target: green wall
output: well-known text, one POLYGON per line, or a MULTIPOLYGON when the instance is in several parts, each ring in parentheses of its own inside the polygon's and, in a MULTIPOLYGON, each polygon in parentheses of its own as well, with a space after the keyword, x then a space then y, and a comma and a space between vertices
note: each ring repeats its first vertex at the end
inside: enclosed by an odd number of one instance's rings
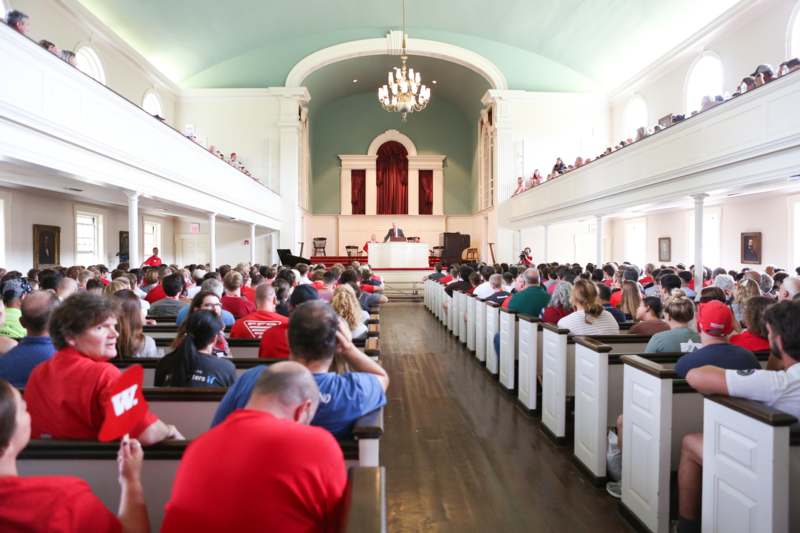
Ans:
POLYGON ((472 163, 475 146, 475 122, 449 101, 434 98, 426 110, 418 114, 409 115, 406 123, 401 122, 399 114, 386 112, 379 105, 376 95, 370 92, 348 96, 335 101, 321 109, 311 116, 312 198, 312 209, 315 214, 334 214, 340 212, 340 164, 338 154, 366 154, 369 145, 376 136, 389 129, 396 129, 409 136, 416 146, 420 155, 439 154, 446 156, 444 171, 444 214, 471 214, 473 209, 472 163))

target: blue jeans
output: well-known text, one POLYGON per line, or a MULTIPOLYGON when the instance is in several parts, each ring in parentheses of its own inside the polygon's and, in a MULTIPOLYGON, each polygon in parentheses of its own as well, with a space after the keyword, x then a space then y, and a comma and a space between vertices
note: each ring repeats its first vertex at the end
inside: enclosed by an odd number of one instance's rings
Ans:
POLYGON ((499 333, 496 333, 493 340, 494 348, 497 356, 499 359, 500 351, 500 337, 499 333))

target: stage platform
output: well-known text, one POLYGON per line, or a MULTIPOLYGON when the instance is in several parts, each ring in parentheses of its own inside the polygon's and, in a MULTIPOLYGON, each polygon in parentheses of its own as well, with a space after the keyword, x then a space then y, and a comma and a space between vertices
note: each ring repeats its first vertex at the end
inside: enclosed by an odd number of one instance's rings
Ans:
MULTIPOLYGON (((363 265, 366 265, 368 261, 367 254, 357 256, 312 256, 310 260, 312 264, 322 264, 329 268, 335 264, 347 265, 354 261, 357 261, 363 265)), ((429 256, 428 261, 431 268, 441 260, 437 257, 429 256)), ((420 273, 427 269, 419 269, 420 273)))

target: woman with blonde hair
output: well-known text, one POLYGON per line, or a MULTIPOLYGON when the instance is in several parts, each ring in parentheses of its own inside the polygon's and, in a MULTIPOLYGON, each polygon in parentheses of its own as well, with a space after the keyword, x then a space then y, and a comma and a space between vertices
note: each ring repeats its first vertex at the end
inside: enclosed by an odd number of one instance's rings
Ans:
POLYGON ((638 287, 636 283, 627 279, 622 284, 621 288, 622 294, 620 309, 628 321, 634 320, 641 302, 641 295, 638 287))
POLYGON ((748 299, 757 296, 761 296, 761 292, 758 283, 747 276, 736 285, 733 302, 731 308, 738 323, 742 322, 744 318, 744 310, 748 299))
POLYGON ((559 320, 557 324, 559 328, 569 329, 572 335, 612 335, 619 334, 619 325, 612 315, 604 309, 598 297, 597 289, 593 282, 583 279, 577 279, 572 289, 570 301, 576 311, 559 320))
POLYGON ((158 358, 159 354, 154 339, 144 334, 143 329, 145 311, 141 308, 139 299, 132 290, 124 289, 113 294, 112 298, 117 305, 117 327, 119 335, 117 339, 117 356, 124 358, 158 358))
POLYGON ((331 305, 336 312, 348 324, 353 339, 357 339, 365 337, 367 333, 367 327, 365 323, 365 313, 362 309, 356 297, 353 289, 349 285, 345 284, 336 288, 331 301, 331 305))
POLYGON ((126 290, 130 290, 130 287, 126 280, 122 282, 122 278, 119 278, 109 283, 103 290, 103 295, 107 297, 113 297, 113 295, 119 291, 126 290))
POLYGON ((674 289, 665 302, 663 308, 665 317, 670 330, 657 333, 653 335, 647 345, 645 352, 649 353, 670 352, 687 352, 696 349, 695 345, 699 346, 700 338, 697 332, 689 328, 689 323, 694 319, 695 313, 694 303, 681 289, 674 289))

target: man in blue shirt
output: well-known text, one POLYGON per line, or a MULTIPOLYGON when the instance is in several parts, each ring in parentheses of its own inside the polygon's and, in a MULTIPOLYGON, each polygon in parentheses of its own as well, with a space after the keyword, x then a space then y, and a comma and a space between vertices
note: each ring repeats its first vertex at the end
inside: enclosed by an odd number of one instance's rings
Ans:
POLYGON ((697 320, 697 326, 700 333, 702 348, 682 356, 676 363, 675 370, 678 377, 684 379, 689 371, 694 368, 710 365, 732 370, 741 370, 760 369, 760 365, 753 353, 741 347, 728 343, 727 337, 732 331, 734 318, 729 306, 719 301, 713 300, 699 305, 697 320))
POLYGON ((47 327, 50 315, 57 306, 59 302, 55 294, 49 291, 35 291, 22 300, 20 322, 27 331, 27 335, 20 340, 18 345, 0 358, 0 378, 7 380, 13 387, 24 388, 34 367, 50 358, 56 351, 48 334, 47 327))
MULTIPOLYGON (((320 404, 311 424, 327 428, 335 437, 349 437, 355 420, 379 408, 386 404, 386 391, 389 381, 388 375, 383 368, 353 345, 348 325, 338 317, 329 304, 319 299, 301 304, 294 309, 289 321, 288 338, 290 350, 290 359, 307 367, 313 374, 320 390, 320 404), (351 367, 352 371, 340 375, 330 371, 335 352, 351 367)), ((246 406, 259 375, 268 368, 262 365, 253 368, 241 375, 233 386, 229 388, 214 416, 212 427, 220 423, 232 412, 246 406)))

